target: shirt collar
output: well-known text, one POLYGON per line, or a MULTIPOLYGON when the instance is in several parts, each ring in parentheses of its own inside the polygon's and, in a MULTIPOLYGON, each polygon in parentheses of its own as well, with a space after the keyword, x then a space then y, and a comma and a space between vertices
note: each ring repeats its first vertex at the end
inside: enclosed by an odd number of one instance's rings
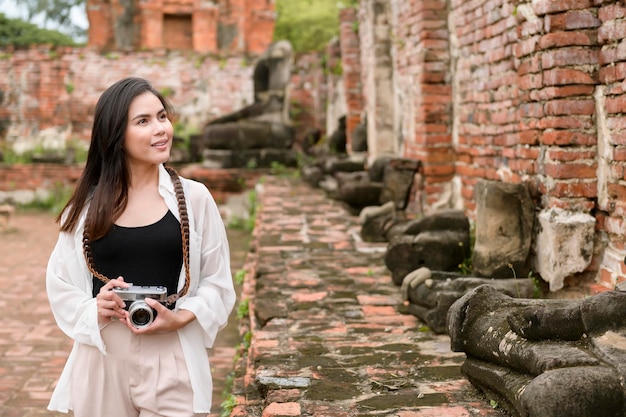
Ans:
POLYGON ((173 183, 169 174, 165 168, 163 164, 159 165, 159 189, 164 191, 170 194, 175 194, 173 183))

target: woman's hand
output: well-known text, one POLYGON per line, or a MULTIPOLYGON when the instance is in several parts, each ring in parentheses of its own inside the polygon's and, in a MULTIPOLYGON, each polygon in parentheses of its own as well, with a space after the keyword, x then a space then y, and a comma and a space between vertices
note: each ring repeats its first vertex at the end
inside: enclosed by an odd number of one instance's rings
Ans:
POLYGON ((107 324, 114 318, 125 320, 126 316, 125 305, 124 301, 116 294, 111 290, 117 287, 128 288, 129 284, 123 281, 125 280, 121 276, 116 279, 108 281, 100 290, 96 297, 97 302, 98 322, 101 326, 107 324))
POLYGON ((136 334, 146 334, 170 332, 177 330, 185 326, 192 321, 196 319, 195 314, 188 310, 181 309, 177 311, 172 311, 156 300, 146 297, 145 302, 157 312, 156 317, 152 323, 148 326, 140 329, 136 328, 132 325, 127 311, 124 311, 126 319, 126 325, 136 334))

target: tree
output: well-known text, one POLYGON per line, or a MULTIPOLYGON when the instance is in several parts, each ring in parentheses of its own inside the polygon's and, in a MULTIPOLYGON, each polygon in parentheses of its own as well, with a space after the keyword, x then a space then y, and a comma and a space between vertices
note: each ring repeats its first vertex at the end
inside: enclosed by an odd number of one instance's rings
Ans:
POLYGON ((48 44, 56 46, 74 46, 75 42, 71 37, 55 30, 43 29, 33 24, 24 21, 20 19, 13 19, 7 18, 4 14, 0 13, 0 47, 9 46, 14 46, 19 48, 37 44, 48 44))
POLYGON ((277 18, 274 36, 274 40, 286 39, 291 42, 296 52, 321 51, 333 37, 339 34, 339 9, 348 6, 354 6, 358 4, 358 0, 344 0, 343 3, 337 0, 277 0, 276 4, 277 18))
POLYGON ((85 29, 77 25, 72 21, 71 14, 73 8, 82 7, 86 4, 86 0, 20 0, 19 5, 25 9, 28 16, 27 21, 32 22, 35 17, 42 16, 44 26, 47 27, 52 23, 56 27, 63 32, 71 36, 81 38, 85 36, 85 29))

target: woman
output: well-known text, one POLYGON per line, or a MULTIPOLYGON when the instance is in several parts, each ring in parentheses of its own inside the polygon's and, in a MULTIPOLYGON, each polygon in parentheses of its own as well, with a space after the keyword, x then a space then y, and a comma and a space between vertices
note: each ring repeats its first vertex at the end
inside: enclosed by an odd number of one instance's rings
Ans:
POLYGON ((224 226, 215 202, 204 185, 181 177, 163 164, 169 159, 173 136, 170 104, 147 81, 139 78, 127 78, 115 83, 102 94, 96 106, 90 147, 84 171, 71 198, 57 219, 61 231, 47 267, 47 293, 57 324, 75 343, 50 402, 48 409, 65 412, 73 408, 75 417, 198 416, 211 412, 212 381, 206 348, 211 347, 219 330, 225 326, 235 301, 230 265, 229 249, 224 226), (154 313, 149 322, 131 316, 124 301, 129 292, 141 301, 141 288, 156 297, 145 299, 144 313, 154 313), (167 288, 165 295, 152 294, 162 287, 167 288))

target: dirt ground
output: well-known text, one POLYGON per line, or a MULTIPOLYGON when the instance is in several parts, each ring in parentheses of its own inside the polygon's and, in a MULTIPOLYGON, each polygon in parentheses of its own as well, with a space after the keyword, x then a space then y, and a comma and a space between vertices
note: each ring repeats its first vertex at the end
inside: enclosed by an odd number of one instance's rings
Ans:
MULTIPOLYGON (((47 262, 59 233, 52 214, 39 212, 15 212, 7 222, 0 218, 0 310, 3 319, 0 328, 0 417, 35 417, 68 416, 64 414, 47 412, 46 407, 55 384, 71 348, 71 340, 57 328, 48 304, 45 291, 45 271, 47 262)), ((233 311, 229 326, 223 331, 211 352, 215 378, 214 407, 218 415, 225 378, 231 367, 237 341, 237 326, 233 311)), ((247 251, 248 233, 229 229, 233 275, 243 265, 247 251)))

